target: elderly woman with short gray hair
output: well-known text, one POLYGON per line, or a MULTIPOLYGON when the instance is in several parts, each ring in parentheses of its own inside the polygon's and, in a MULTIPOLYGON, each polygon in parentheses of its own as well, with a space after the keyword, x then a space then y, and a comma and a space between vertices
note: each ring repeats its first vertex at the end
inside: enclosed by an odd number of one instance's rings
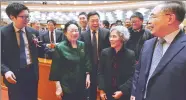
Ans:
POLYGON ((116 26, 112 28, 111 27, 109 40, 110 40, 111 47, 107 48, 102 50, 100 58, 100 61, 98 73, 98 87, 100 90, 100 96, 102 100, 130 100, 130 93, 132 81, 132 77, 134 70, 133 66, 135 63, 135 57, 134 52, 130 50, 125 47, 125 42, 129 39, 130 35, 127 28, 122 26, 116 26))

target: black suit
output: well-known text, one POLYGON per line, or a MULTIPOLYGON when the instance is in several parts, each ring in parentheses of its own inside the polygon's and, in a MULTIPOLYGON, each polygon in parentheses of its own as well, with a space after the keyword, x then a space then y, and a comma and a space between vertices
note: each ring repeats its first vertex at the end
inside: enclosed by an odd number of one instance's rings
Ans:
POLYGON ((25 27, 27 37, 29 46, 29 50, 31 54, 31 58, 32 64, 28 66, 26 67, 28 68, 20 68, 20 52, 19 47, 17 41, 16 34, 14 29, 13 24, 9 24, 1 29, 1 52, 2 56, 1 61, 1 72, 3 76, 4 76, 7 71, 11 71, 15 74, 17 83, 14 85, 10 83, 4 78, 4 82, 8 88, 9 98, 11 100, 37 100, 37 92, 39 75, 38 68, 38 55, 36 46, 33 41, 33 34, 37 36, 38 36, 39 32, 35 30, 30 27, 25 27))
MULTIPOLYGON (((180 31, 178 34, 171 43, 167 50, 160 61, 155 70, 150 78, 147 86, 146 99, 147 100, 186 100, 186 94, 185 96, 186 90, 186 58, 185 54, 186 50, 186 36, 184 32, 180 31)), ((138 67, 135 72, 135 76, 139 76, 133 79, 135 83, 132 83, 136 86, 134 94, 133 93, 136 98, 136 100, 143 100, 145 92, 147 81, 148 76, 151 65, 153 54, 157 38, 153 38, 151 39, 146 41, 142 50, 140 59, 138 67)))
POLYGON ((111 98, 115 91, 122 91, 124 95, 119 99, 124 100, 129 100, 130 96, 131 89, 132 83, 132 76, 134 71, 134 67, 133 66, 135 62, 135 55, 133 51, 128 49, 123 46, 120 50, 116 53, 115 49, 110 47, 103 50, 101 54, 99 67, 98 74, 98 86, 100 90, 104 90, 105 93, 106 91, 107 99, 110 100, 115 100, 111 98), (116 83, 114 87, 113 86, 113 79, 117 80, 116 81, 116 83))
MULTIPOLYGON (((42 47, 43 45, 43 53, 44 51, 47 55, 48 53, 48 58, 52 59, 50 58, 52 58, 52 54, 53 50, 52 50, 45 45, 50 43, 50 40, 49 31, 47 31, 44 33, 45 34, 41 36, 41 40, 43 44, 42 47)), ((63 31, 55 30, 54 29, 56 38, 54 39, 56 39, 56 43, 61 42, 63 39, 64 41, 64 36, 62 32, 63 31)))
MULTIPOLYGON (((91 79, 90 77, 91 82, 90 93, 90 100, 96 100, 96 96, 97 82, 97 77, 98 63, 96 64, 94 63, 94 59, 92 58, 94 58, 91 40, 91 34, 92 34, 89 28, 88 30, 82 33, 81 36, 80 40, 85 42, 86 53, 90 56, 90 58, 92 65, 93 66, 92 71, 90 75, 91 79)), ((110 33, 109 30, 101 28, 99 28, 98 31, 98 57, 100 56, 101 52, 104 48, 110 47, 109 37, 110 33)))

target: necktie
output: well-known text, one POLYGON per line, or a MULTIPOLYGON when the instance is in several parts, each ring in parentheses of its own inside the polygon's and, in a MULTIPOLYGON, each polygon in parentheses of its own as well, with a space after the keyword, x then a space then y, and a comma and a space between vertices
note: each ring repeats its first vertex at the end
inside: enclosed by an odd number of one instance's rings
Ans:
POLYGON ((149 74, 146 85, 145 97, 146 97, 147 87, 149 80, 151 77, 156 68, 160 61, 163 55, 163 43, 165 43, 165 40, 161 38, 157 41, 157 44, 154 50, 153 56, 150 69, 149 74))
POLYGON ((25 42, 23 36, 24 32, 21 30, 19 31, 20 35, 20 67, 24 68, 25 66, 26 68, 27 63, 26 59, 25 46, 25 42))
POLYGON ((54 39, 53 32, 51 32, 51 42, 54 43, 54 39))
POLYGON ((98 60, 97 48, 97 44, 96 33, 94 30, 92 33, 93 34, 92 41, 93 52, 94 60, 94 64, 97 64, 98 60))

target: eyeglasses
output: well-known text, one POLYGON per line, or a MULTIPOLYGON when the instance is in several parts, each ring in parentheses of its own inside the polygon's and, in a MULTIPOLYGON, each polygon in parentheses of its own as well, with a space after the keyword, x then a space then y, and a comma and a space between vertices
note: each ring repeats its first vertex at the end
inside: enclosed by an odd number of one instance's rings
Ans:
POLYGON ((21 18, 24 19, 29 19, 31 17, 29 16, 16 16, 21 18))
POLYGON ((153 14, 148 18, 156 18, 162 16, 170 15, 171 17, 171 14, 161 14, 157 15, 153 14))

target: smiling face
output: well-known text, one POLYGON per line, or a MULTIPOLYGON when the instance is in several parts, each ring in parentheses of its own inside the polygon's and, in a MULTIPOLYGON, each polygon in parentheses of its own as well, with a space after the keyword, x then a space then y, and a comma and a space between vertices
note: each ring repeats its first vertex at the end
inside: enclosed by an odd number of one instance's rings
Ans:
POLYGON ((72 24, 68 26, 66 34, 65 34, 68 40, 68 41, 72 42, 73 41, 77 41, 77 40, 79 37, 79 32, 78 27, 74 24, 72 24))
POLYGON ((151 29, 151 33, 155 36, 159 37, 163 37, 168 34, 168 30, 170 30, 170 27, 169 26, 171 23, 170 17, 172 16, 171 14, 163 12, 162 10, 162 6, 160 5, 158 6, 153 9, 149 19, 149 28, 151 29))
POLYGON ((85 28, 87 25, 87 17, 85 15, 81 15, 77 18, 79 18, 79 23, 81 27, 85 28))
POLYGON ((123 43, 122 38, 120 38, 119 33, 118 35, 117 30, 113 30, 110 34, 109 40, 112 48, 117 48, 121 47, 123 43))
POLYGON ((90 16, 90 17, 88 21, 89 26, 91 30, 95 30, 95 31, 99 28, 100 22, 99 16, 97 15, 94 15, 90 16))
POLYGON ((137 17, 133 17, 132 19, 131 17, 132 29, 136 30, 141 29, 143 23, 143 19, 142 21, 141 19, 137 17))
POLYGON ((13 21, 16 27, 20 29, 28 25, 29 19, 29 14, 28 10, 22 10, 17 16, 17 17, 10 15, 11 20, 13 21))

